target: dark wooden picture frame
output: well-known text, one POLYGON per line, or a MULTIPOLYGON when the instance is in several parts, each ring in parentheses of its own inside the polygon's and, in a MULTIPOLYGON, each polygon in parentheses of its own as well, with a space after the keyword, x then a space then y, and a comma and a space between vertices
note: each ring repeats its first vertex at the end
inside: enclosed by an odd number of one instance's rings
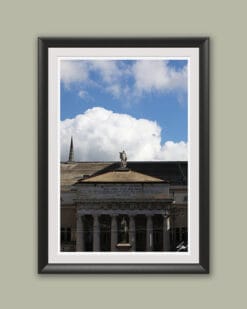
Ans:
POLYGON ((51 38, 38 38, 38 273, 42 274, 75 273, 133 273, 137 274, 146 273, 182 273, 187 274, 198 273, 205 274, 209 273, 209 38, 202 37, 176 38, 51 38), (199 263, 153 263, 145 264, 141 263, 127 264, 118 263, 114 264, 106 263, 82 264, 74 263, 50 263, 48 258, 49 254, 49 245, 48 240, 49 236, 48 223, 49 200, 48 187, 49 172, 48 171, 49 161, 48 154, 49 150, 48 129, 48 97, 49 93, 48 80, 49 69, 48 65, 49 59, 49 48, 88 48, 86 47, 95 48, 176 48, 197 48, 199 52, 199 141, 199 255, 199 263))

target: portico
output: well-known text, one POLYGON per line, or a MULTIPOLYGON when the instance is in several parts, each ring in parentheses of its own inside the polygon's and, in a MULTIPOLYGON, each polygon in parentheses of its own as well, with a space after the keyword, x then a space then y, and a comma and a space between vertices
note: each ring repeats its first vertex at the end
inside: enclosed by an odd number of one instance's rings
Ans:
POLYGON ((170 230, 172 199, 169 193, 169 184, 163 180, 136 172, 124 168, 88 178, 79 180, 74 187, 76 192, 77 221, 76 238, 76 251, 119 251, 119 243, 123 242, 121 235, 122 232, 120 224, 124 217, 126 228, 126 243, 129 243, 129 251, 170 251, 170 230))
POLYGON ((128 242, 131 244, 130 251, 170 251, 170 233, 167 227, 167 222, 168 218, 166 214, 152 214, 148 215, 137 212, 138 213, 123 213, 119 214, 115 213, 107 213, 88 215, 92 217, 92 230, 91 245, 87 247, 88 237, 85 236, 88 231, 85 227, 85 222, 87 219, 87 214, 78 215, 77 222, 77 242, 76 251, 118 251, 117 245, 120 241, 119 233, 120 235, 119 222, 124 215, 127 219, 128 225, 128 242), (101 237, 105 234, 103 223, 101 223, 101 219, 106 216, 109 218, 110 226, 108 241, 109 247, 107 245, 105 237, 101 237), (143 231, 146 233, 143 239, 146 247, 136 246, 137 239, 136 234, 143 231), (158 244, 155 245, 154 234, 157 231, 162 233, 162 245, 158 244), (164 221, 163 222, 162 230, 154 225, 154 217, 159 218, 164 221), (138 217, 147 223, 140 228, 136 229, 136 221, 138 217), (101 243, 103 239, 104 243, 101 243), (90 246, 92 249, 88 249, 90 246), (103 249, 108 247, 108 249, 103 249), (138 248, 142 249, 137 250, 138 248))

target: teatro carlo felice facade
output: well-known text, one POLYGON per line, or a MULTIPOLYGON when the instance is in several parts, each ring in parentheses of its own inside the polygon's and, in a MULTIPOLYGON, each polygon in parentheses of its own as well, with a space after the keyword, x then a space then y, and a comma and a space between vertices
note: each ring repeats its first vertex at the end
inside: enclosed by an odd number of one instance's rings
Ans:
POLYGON ((71 141, 69 160, 61 163, 61 251, 173 251, 187 251, 187 162, 128 162, 125 152, 120 153, 121 162, 74 162, 73 157, 73 141, 71 141))

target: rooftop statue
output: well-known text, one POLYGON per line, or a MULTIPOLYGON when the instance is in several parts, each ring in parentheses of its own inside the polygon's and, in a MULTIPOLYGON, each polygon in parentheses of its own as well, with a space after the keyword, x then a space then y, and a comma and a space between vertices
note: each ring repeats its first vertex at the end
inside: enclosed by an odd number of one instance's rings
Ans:
POLYGON ((127 166, 127 156, 125 151, 123 150, 124 151, 120 152, 120 161, 121 159, 120 167, 122 168, 126 168, 127 166))

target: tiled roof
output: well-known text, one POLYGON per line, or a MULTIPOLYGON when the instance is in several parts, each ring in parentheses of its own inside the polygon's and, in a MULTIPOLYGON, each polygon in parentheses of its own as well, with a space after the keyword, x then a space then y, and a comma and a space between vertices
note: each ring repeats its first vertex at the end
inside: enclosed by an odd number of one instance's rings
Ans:
POLYGON ((123 182, 127 183, 140 182, 163 182, 165 181, 148 175, 147 175, 127 169, 128 170, 117 170, 111 171, 101 174, 84 179, 79 180, 78 182, 81 183, 85 183, 111 182, 123 182))
MULTIPOLYGON (((146 177, 148 176, 166 181, 173 185, 187 185, 187 162, 185 161, 159 162, 155 161, 147 162, 140 162, 128 161, 128 168, 133 172, 144 174, 146 177)), ((65 191, 69 190, 71 185, 75 184, 80 179, 89 177, 95 177, 106 173, 111 172, 119 168, 119 162, 75 162, 71 163, 61 163, 61 190, 65 191)))

